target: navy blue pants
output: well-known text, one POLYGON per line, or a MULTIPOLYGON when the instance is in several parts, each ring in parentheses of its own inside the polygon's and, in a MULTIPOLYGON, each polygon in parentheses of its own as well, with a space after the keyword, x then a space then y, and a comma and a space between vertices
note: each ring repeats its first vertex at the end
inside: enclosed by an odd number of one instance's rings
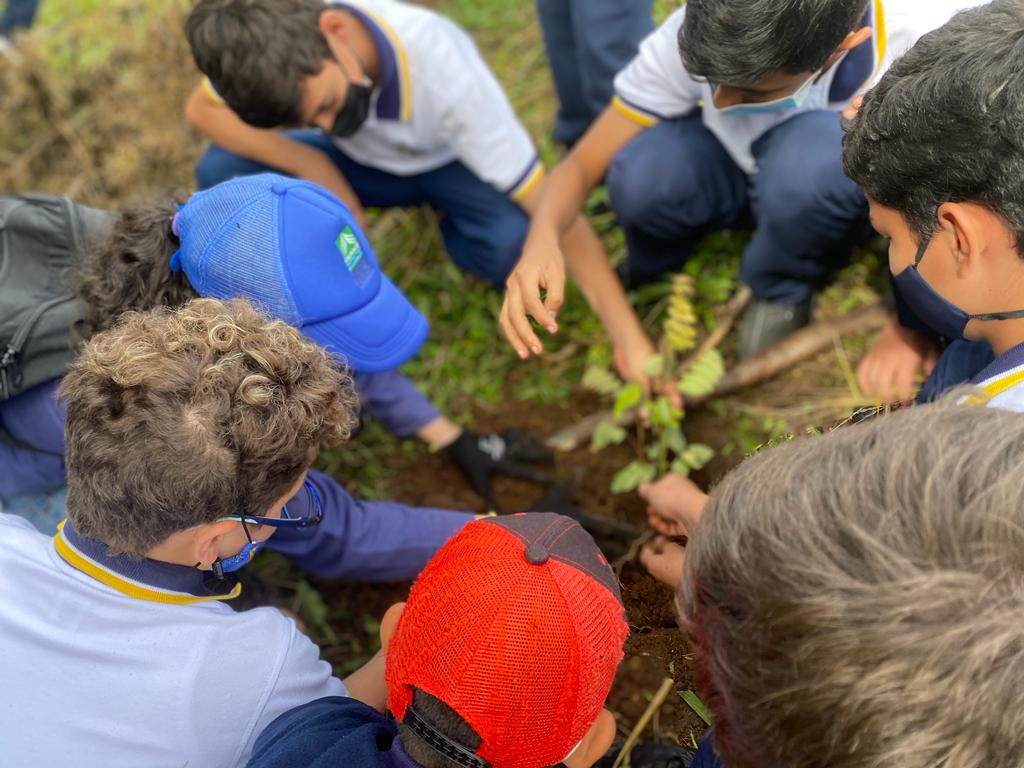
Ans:
POLYGON ((650 0, 536 0, 537 11, 543 33, 544 43, 560 104, 554 130, 554 139, 568 146, 574 144, 612 99, 614 76, 632 60, 640 42, 653 28, 650 0))
POLYGON ((7 35, 17 29, 30 27, 38 10, 39 0, 7 0, 3 12, 0 16, 0 35, 7 35))
POLYGON ((841 159, 840 115, 825 110, 798 114, 760 137, 752 146, 759 170, 751 177, 743 172, 702 122, 699 112, 684 118, 662 122, 636 136, 615 156, 606 179, 610 200, 625 233, 628 249, 627 274, 630 285, 640 284, 681 266, 704 235, 715 230, 753 225, 757 229, 742 255, 740 276, 758 298, 777 303, 796 303, 806 299, 847 259, 851 246, 869 235, 866 200, 857 186, 843 174, 841 159))
MULTIPOLYGON (((453 162, 436 170, 412 176, 400 176, 357 163, 342 153, 328 136, 317 130, 292 130, 282 132, 291 139, 316 148, 328 155, 352 187, 364 206, 382 208, 430 205, 440 213, 440 228, 448 254, 461 269, 500 286, 520 257, 529 222, 527 215, 510 198, 476 176, 460 162, 453 162)), ((200 159, 195 171, 199 189, 205 189, 230 178, 275 170, 257 162, 249 160, 216 146, 211 146, 200 159)))

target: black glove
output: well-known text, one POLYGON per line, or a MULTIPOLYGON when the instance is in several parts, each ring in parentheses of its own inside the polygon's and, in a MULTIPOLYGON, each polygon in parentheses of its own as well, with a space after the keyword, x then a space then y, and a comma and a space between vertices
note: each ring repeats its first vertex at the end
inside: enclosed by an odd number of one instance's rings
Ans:
POLYGON ((503 432, 479 435, 466 430, 452 443, 445 450, 463 473, 473 488, 484 500, 489 510, 500 511, 490 482, 494 476, 500 474, 549 485, 551 478, 549 474, 525 462, 553 463, 553 454, 544 445, 521 430, 510 429, 503 432))

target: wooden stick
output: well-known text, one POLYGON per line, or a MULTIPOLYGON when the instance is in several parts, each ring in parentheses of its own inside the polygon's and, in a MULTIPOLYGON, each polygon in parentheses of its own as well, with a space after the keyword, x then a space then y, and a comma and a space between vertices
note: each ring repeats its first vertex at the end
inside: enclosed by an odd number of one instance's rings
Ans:
POLYGON ((632 749, 654 714, 661 707, 674 685, 674 680, 670 678, 664 678, 657 692, 627 738, 613 764, 613 768, 619 768, 624 765, 629 765, 629 756, 632 749))
MULTIPOLYGON (((712 399, 724 396, 766 380, 819 353, 833 344, 835 339, 850 335, 873 332, 882 328, 889 319, 889 311, 880 303, 861 308, 835 319, 816 323, 800 330, 759 354, 741 361, 724 375, 710 394, 686 400, 687 407, 698 406, 712 399)), ((636 422, 636 411, 629 411, 616 421, 611 410, 592 414, 550 436, 546 441, 546 446, 559 451, 571 451, 590 438, 599 423, 603 421, 614 421, 622 427, 636 422)))

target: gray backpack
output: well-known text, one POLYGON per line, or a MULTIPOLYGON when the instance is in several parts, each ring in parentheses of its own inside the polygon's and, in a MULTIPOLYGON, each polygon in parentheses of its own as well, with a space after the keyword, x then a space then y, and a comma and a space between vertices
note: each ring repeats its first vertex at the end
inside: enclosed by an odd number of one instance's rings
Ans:
POLYGON ((112 214, 79 205, 64 197, 26 194, 0 197, 0 401, 6 400, 36 385, 64 375, 77 352, 71 328, 81 317, 81 306, 68 283, 68 269, 76 266, 85 249, 107 234, 114 218, 112 214))

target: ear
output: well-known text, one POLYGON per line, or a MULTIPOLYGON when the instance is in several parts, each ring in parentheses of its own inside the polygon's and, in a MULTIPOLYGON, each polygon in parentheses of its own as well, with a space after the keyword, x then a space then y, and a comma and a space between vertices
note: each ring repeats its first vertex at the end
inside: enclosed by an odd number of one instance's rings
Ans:
POLYGON ((198 563, 201 568, 208 569, 212 567, 213 562, 220 557, 223 539, 234 532, 238 525, 235 521, 223 520, 194 528, 192 532, 192 545, 195 554, 194 561, 198 563))
POLYGON ((962 277, 979 265, 981 255, 986 251, 985 218, 987 211, 972 203, 945 203, 938 207, 937 216, 940 230, 957 264, 957 276, 962 277))
POLYGON ((380 628, 380 635, 382 651, 386 652, 396 629, 400 618, 404 610, 406 602, 399 602, 391 606, 386 612, 381 621, 380 628))
POLYGON ((349 34, 349 27, 348 20, 344 14, 337 9, 327 8, 319 15, 317 26, 329 43, 333 40, 341 42, 346 42, 349 34))
POLYGON ((863 27, 849 33, 840 44, 837 49, 837 52, 844 52, 855 48, 866 41, 872 34, 872 27, 863 27))
POLYGON ((590 768, 611 748, 616 732, 615 718, 608 709, 602 709, 595 721, 584 736, 575 752, 564 762, 567 768, 590 768))

